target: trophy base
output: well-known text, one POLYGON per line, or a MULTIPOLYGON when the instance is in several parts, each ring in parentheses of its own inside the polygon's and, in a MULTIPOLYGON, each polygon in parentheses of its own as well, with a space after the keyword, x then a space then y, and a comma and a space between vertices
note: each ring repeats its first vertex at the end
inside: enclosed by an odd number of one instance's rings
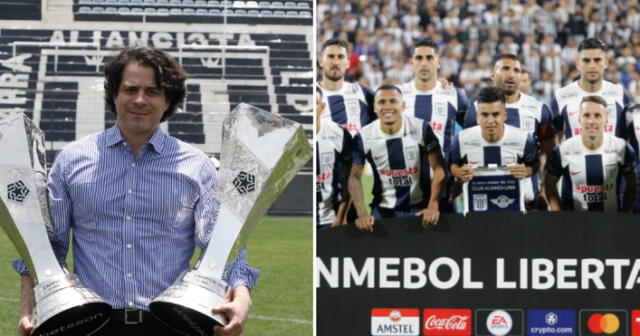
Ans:
POLYGON ((207 276, 196 271, 192 271, 181 274, 176 283, 163 292, 149 304, 150 311, 164 323, 180 332, 190 336, 213 336, 213 327, 219 325, 225 325, 229 322, 223 314, 215 314, 211 313, 212 308, 224 303, 228 286, 221 281, 207 276))
POLYGON ((82 285, 76 276, 72 274, 65 274, 64 276, 48 279, 39 284, 34 288, 36 301, 35 316, 34 323, 36 327, 31 336, 51 336, 55 335, 76 336, 85 336, 98 330, 108 322, 111 316, 111 306, 102 300, 94 293, 82 285))

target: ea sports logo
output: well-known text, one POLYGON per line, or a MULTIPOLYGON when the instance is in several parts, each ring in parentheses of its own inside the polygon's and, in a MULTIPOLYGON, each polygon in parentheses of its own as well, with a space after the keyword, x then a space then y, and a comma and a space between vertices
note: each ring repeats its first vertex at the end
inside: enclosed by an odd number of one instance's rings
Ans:
POLYGON ((402 314, 397 310, 392 310, 389 315, 390 320, 394 322, 398 322, 402 317, 402 314))
POLYGON ((617 316, 611 313, 601 314, 597 313, 590 316, 588 320, 587 325, 589 331, 595 334, 612 334, 619 330, 620 325, 620 321, 617 316))
POLYGON ((493 335, 499 336, 503 336, 508 334, 511 330, 513 326, 513 322, 510 314, 503 310, 497 310, 490 313, 487 318, 486 323, 488 331, 493 335))

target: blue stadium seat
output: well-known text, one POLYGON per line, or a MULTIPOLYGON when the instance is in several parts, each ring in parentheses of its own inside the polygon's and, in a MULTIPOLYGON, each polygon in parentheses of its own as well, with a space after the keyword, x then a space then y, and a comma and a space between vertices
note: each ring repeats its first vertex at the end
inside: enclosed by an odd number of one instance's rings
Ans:
POLYGON ((90 5, 93 4, 93 1, 91 0, 79 0, 79 4, 82 5, 88 5, 86 4, 90 5))
POLYGON ((104 13, 104 8, 102 7, 93 7, 92 9, 92 13, 95 14, 100 14, 104 13))
POLYGON ((220 9, 210 9, 209 11, 209 15, 214 16, 221 16, 222 14, 220 9))
POLYGON ((132 8, 131 10, 131 14, 143 14, 144 12, 142 8, 141 8, 135 7, 137 8, 132 8))
POLYGON ((294 2, 289 1, 285 2, 284 6, 289 9, 290 8, 297 8, 297 6, 295 2, 294 2))
POLYGON ((197 8, 199 9, 196 9, 195 15, 205 16, 208 15, 208 11, 207 10, 202 8, 197 8))
POLYGON ((300 11, 300 16, 304 18, 311 18, 312 16, 311 12, 309 11, 300 11))
POLYGON ((247 13, 248 16, 251 17, 258 17, 260 16, 260 12, 261 11, 253 9, 255 10, 249 10, 247 13))
POLYGON ((206 0, 196 0, 195 2, 195 6, 198 7, 207 7, 207 3, 206 0))
POLYGON ((243 9, 237 9, 234 11, 234 15, 237 16, 247 16, 247 11, 243 9))
POLYGON ((300 14, 296 11, 287 11, 286 14, 287 17, 298 17, 299 15, 300 14))
POLYGON ((152 15, 157 13, 156 9, 154 8, 145 8, 144 13, 147 14, 152 14, 152 15))
POLYGON ((271 8, 284 8, 284 6, 282 2, 278 1, 274 1, 272 2, 271 3, 271 8))
POLYGON ((93 0, 93 4, 96 5, 102 5, 104 2, 104 0, 93 0))
POLYGON ((167 8, 158 8, 157 10, 157 14, 162 15, 167 15, 168 17, 169 13, 169 9, 167 8))
POLYGON ((259 6, 257 1, 248 1, 247 0, 245 8, 246 7, 247 8, 259 8, 259 6))
POLYGON ((246 5, 244 1, 238 0, 233 2, 233 7, 238 8, 244 8, 246 5))
POLYGON ((183 15, 195 15, 195 12, 193 8, 184 8, 183 11, 183 15))
POLYGON ((155 6, 156 4, 155 0, 144 0, 144 5, 147 6, 155 6))
POLYGON ((182 15, 182 9, 180 8, 171 8, 170 11, 170 15, 182 15))
POLYGON ((119 7, 118 10, 118 14, 122 15, 126 15, 130 13, 130 9, 127 7, 119 7))
POLYGON ((84 14, 90 14, 91 12, 91 8, 89 7, 80 7, 79 9, 79 13, 84 14))
POLYGON ((273 16, 273 12, 270 10, 261 10, 260 13, 262 17, 271 17, 273 16))
POLYGON ((130 0, 130 4, 133 5, 140 5, 142 4, 142 0, 130 0))
POLYGON ((209 0, 208 3, 208 7, 220 7, 220 2, 217 0, 209 0))
POLYGON ((108 7, 106 8, 104 13, 106 14, 113 15, 118 14, 118 12, 117 8, 113 7, 108 7))
POLYGON ((181 0, 170 0, 170 6, 175 6, 173 7, 182 6, 181 0))
POLYGON ((182 3, 182 5, 186 7, 190 7, 194 6, 194 1, 192 0, 183 0, 182 3))
POLYGON ((310 9, 310 5, 306 2, 299 2, 297 6, 298 9, 310 9))
POLYGON ((128 0, 118 0, 117 3, 118 1, 118 5, 129 5, 130 1, 128 0))
POLYGON ((286 12, 282 10, 276 10, 273 12, 274 16, 279 17, 277 16, 284 17, 286 16, 286 12))
POLYGON ((169 1, 167 0, 156 0, 156 4, 158 5, 167 6, 169 5, 169 1))
POLYGON ((104 0, 104 4, 107 5, 115 5, 117 4, 117 0, 104 0))
POLYGON ((259 3, 259 7, 262 8, 270 8, 270 2, 268 1, 260 1, 259 3))

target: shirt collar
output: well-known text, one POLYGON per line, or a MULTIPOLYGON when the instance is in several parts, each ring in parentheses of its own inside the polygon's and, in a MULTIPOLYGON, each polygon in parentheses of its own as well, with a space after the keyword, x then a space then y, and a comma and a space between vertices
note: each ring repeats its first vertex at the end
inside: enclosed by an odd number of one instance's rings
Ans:
MULTIPOLYGON (((149 141, 147 142, 154 151, 160 154, 162 153, 167 136, 159 127, 153 134, 149 141)), ((106 131, 106 145, 109 147, 115 146, 125 142, 125 141, 117 125, 115 125, 110 128, 106 131)))

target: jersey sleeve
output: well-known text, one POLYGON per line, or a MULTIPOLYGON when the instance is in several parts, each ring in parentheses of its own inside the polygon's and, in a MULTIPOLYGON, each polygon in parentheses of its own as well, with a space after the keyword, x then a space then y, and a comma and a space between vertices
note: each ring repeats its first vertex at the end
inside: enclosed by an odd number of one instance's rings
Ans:
POLYGON ((344 166, 346 167, 350 166, 353 156, 353 139, 350 134, 346 129, 342 128, 343 135, 342 136, 342 149, 339 155, 339 159, 344 166))
POLYGON ((430 126, 426 122, 422 122, 422 130, 424 146, 427 154, 430 154, 441 150, 440 147, 439 142, 430 126))
POLYGON ((554 128, 555 128, 557 132, 562 132, 563 130, 563 121, 564 123, 563 117, 558 104, 556 95, 554 94, 551 104, 551 108, 552 124, 554 128))
POLYGON ((562 163, 561 159, 560 150, 559 148, 554 148, 551 152, 547 159, 545 168, 546 172, 552 175, 557 177, 561 177, 564 172, 565 167, 562 167, 562 163))
POLYGON ((357 133, 353 141, 353 154, 352 163, 355 164, 360 165, 364 165, 365 160, 365 156, 363 143, 362 138, 360 133, 357 133))
POLYGON ((525 143, 523 157, 523 162, 525 166, 532 167, 539 167, 539 158, 537 154, 537 147, 536 142, 532 135, 528 133, 527 138, 525 143))
POLYGON ((447 153, 447 167, 449 167, 453 164, 459 165, 460 166, 464 165, 466 162, 466 158, 462 158, 461 156, 460 145, 459 134, 455 135, 455 136, 451 145, 449 153, 447 153))
POLYGON ((477 125, 477 113, 475 103, 470 105, 468 110, 465 116, 464 121, 463 128, 467 128, 472 127, 477 125))
POLYGON ((542 141, 553 137, 554 135, 552 123, 552 113, 550 107, 546 103, 542 103, 540 121, 538 129, 538 140, 542 141))
POLYGON ((621 168, 622 175, 626 175, 630 173, 635 171, 636 167, 636 156, 634 151, 632 147, 627 143, 625 143, 625 153, 621 168))
POLYGON ((377 119, 377 116, 374 110, 374 92, 370 89, 361 85, 362 90, 364 94, 367 106, 367 113, 369 117, 369 122, 371 122, 377 119))
POLYGON ((464 121, 467 113, 470 107, 469 101, 466 95, 462 89, 456 89, 457 95, 457 100, 458 104, 456 114, 456 120, 459 125, 462 126, 464 125, 464 121))

